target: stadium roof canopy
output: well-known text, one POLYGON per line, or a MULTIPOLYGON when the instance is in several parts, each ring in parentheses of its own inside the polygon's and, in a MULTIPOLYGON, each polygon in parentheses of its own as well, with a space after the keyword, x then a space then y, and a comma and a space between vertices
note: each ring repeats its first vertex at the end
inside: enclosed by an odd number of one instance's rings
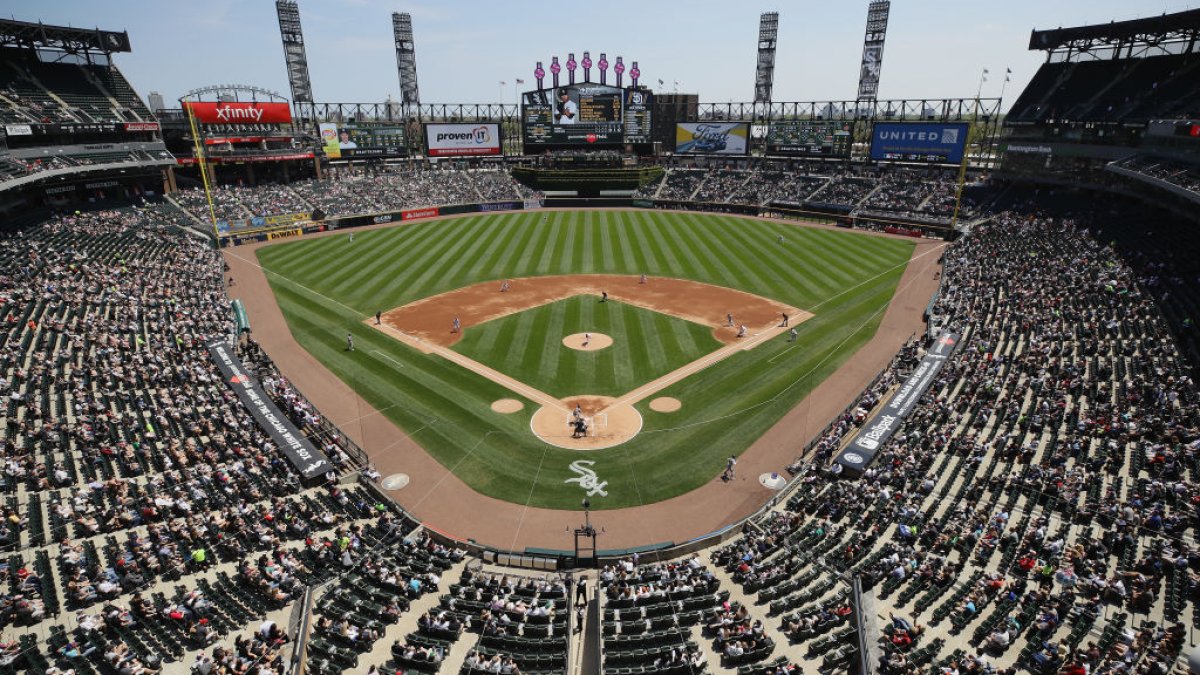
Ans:
POLYGON ((96 28, 89 29, 57 26, 50 26, 40 23, 11 20, 0 20, 0 47, 23 47, 53 49, 71 53, 88 52, 95 52, 107 54, 132 51, 127 31, 107 31, 96 28))
POLYGON ((1111 52, 1111 58, 1135 56, 1135 51, 1144 52, 1147 48, 1168 53, 1188 52, 1195 51, 1200 37, 1200 9, 1196 9, 1153 17, 1086 26, 1031 31, 1029 50, 1085 52, 1111 52), (1168 45, 1176 45, 1175 49, 1169 49, 1168 45))

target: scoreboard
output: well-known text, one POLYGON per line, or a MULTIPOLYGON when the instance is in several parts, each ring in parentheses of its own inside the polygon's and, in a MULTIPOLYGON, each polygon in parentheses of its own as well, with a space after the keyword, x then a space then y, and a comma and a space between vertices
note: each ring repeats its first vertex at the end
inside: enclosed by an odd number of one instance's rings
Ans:
POLYGON ((767 138, 767 153, 774 155, 787 155, 847 158, 851 155, 853 122, 818 121, 793 121, 789 122, 771 122, 767 138))
POLYGON ((647 91, 585 83, 525 93, 522 114, 525 147, 573 145, 617 145, 627 143, 649 143, 651 139, 652 117, 652 94, 647 91))

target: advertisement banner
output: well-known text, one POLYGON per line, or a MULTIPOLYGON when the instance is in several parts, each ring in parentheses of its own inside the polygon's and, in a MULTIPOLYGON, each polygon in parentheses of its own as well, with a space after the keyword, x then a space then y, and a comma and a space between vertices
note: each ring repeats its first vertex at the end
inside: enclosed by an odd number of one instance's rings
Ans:
POLYGON ((10 124, 5 126, 5 130, 8 136, 30 136, 34 134, 31 126, 27 124, 10 124))
POLYGON ((439 209, 436 207, 429 207, 431 208, 415 209, 401 212, 401 220, 404 221, 436 217, 439 215, 439 209))
POLYGON ((520 202, 493 202, 489 203, 482 203, 478 205, 478 210, 481 212, 492 212, 501 211, 522 210, 524 205, 520 202))
POLYGON ((303 235, 303 229, 288 229, 282 231, 272 232, 268 233, 268 240, 285 239, 285 238, 298 237, 303 235))
POLYGON ((492 123, 484 124, 425 124, 425 130, 427 154, 431 157, 454 156, 484 156, 501 154, 501 141, 499 125, 492 123))
POLYGON ((701 122, 697 123, 677 123, 675 151, 679 153, 690 153, 736 155, 744 155, 748 153, 749 124, 740 122, 701 122))
MULTIPOLYGON (((299 153, 287 153, 256 155, 245 155, 237 154, 225 156, 217 155, 210 155, 205 158, 206 163, 213 164, 234 164, 250 162, 265 162, 292 161, 306 159, 312 159, 315 155, 311 152, 301 152, 299 153)), ((197 159, 193 157, 176 157, 176 163, 180 165, 190 165, 198 163, 197 159)))
POLYGON ((306 480, 317 479, 332 469, 332 465, 321 451, 312 445, 266 395, 255 378, 245 370, 241 361, 226 342, 215 342, 208 345, 209 352, 221 373, 224 381, 232 388, 263 430, 268 434, 275 445, 281 449, 289 461, 306 480))
POLYGON ((960 335, 944 331, 901 387, 894 394, 877 414, 866 423, 838 455, 836 461, 848 475, 858 475, 870 465, 880 448, 884 446, 913 410, 921 397, 930 386, 956 346, 960 335))
POLYGON ((287 124, 292 121, 290 105, 283 102, 203 102, 185 101, 184 105, 200 124, 287 124))
POLYGON ((159 131, 160 129, 159 123, 155 122, 137 122, 135 123, 124 123, 123 125, 124 131, 129 132, 159 131))
POLYGON ((962 161, 968 134, 969 123, 903 123, 877 122, 872 129, 870 159, 878 161, 904 161, 958 164, 962 161))
POLYGON ((326 156, 332 159, 341 158, 341 148, 338 135, 337 125, 333 123, 319 123, 319 129, 323 150, 326 156))

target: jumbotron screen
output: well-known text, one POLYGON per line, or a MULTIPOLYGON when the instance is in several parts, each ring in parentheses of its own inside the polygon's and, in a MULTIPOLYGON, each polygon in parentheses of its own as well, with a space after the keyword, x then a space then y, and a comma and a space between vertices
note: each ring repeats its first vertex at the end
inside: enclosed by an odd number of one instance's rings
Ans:
POLYGON ((845 158, 850 156, 852 145, 852 122, 814 121, 771 122, 768 132, 767 141, 767 153, 773 155, 822 156, 845 158))
POLYGON ((524 94, 522 110, 524 143, 527 148, 536 148, 540 146, 641 144, 651 142, 652 112, 652 94, 647 91, 621 88, 590 83, 577 83, 556 88, 532 91, 524 94))

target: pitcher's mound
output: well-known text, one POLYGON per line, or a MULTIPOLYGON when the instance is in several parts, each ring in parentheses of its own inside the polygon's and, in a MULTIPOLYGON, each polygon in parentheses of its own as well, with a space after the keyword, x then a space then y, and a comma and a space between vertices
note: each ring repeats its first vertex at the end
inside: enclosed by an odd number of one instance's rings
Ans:
POLYGON ((663 413, 668 413, 678 411, 681 407, 681 402, 677 399, 670 397, 659 397, 650 401, 649 406, 651 410, 663 413))
POLYGON ((610 336, 600 333, 591 332, 593 333, 579 333, 566 336, 562 341, 565 347, 582 351, 595 351, 609 347, 613 344, 613 340, 610 336))
POLYGON ((524 405, 521 401, 514 399, 506 399, 495 400, 491 405, 491 409, 498 413, 509 414, 517 412, 523 409, 524 405))

